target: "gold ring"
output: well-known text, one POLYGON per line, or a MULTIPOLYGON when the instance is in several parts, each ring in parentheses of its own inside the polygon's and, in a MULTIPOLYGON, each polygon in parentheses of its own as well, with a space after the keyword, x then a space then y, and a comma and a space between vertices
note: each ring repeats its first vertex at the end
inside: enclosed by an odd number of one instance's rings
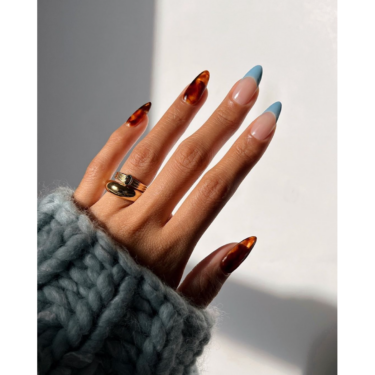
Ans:
POLYGON ((137 200, 142 194, 143 193, 139 191, 132 188, 133 187, 126 186, 116 181, 112 180, 108 180, 105 187, 107 191, 125 200, 128 200, 133 202, 137 200))
POLYGON ((123 185, 132 187, 133 188, 142 192, 144 192, 147 188, 147 186, 136 179, 132 176, 128 174, 125 174, 121 172, 116 172, 115 177, 115 179, 118 179, 123 185))

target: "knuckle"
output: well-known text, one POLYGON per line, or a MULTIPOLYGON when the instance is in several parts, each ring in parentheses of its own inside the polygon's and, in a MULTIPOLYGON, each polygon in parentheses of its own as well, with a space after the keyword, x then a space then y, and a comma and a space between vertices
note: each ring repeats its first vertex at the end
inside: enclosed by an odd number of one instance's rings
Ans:
POLYGON ((250 145, 248 141, 243 141, 236 144, 235 149, 236 155, 242 159, 246 159, 248 161, 252 161, 258 157, 259 151, 254 145, 250 145))
POLYGON ((121 216, 123 230, 128 234, 129 238, 142 238, 143 240, 159 238, 159 235, 155 237, 153 236, 153 232, 159 230, 160 228, 157 215, 151 207, 146 205, 142 207, 135 208, 131 205, 125 209, 129 211, 125 218, 122 214, 121 216))
POLYGON ((226 128, 233 129, 237 129, 239 125, 239 122, 231 108, 227 106, 222 106, 217 109, 215 114, 216 116, 216 121, 221 124, 225 125, 226 128))
POLYGON ((124 133, 120 130, 122 129, 118 129, 114 131, 110 136, 107 143, 108 144, 111 146, 116 145, 122 145, 124 142, 124 137, 125 139, 124 133))
POLYGON ((186 122, 186 115, 180 110, 176 108, 172 108, 166 112, 165 117, 163 120, 169 125, 169 124, 173 124, 175 126, 186 122))
POLYGON ((143 232, 143 226, 135 223, 128 223, 127 227, 123 229, 122 229, 125 238, 130 238, 133 240, 140 238, 143 232))
POLYGON ((182 169, 191 171, 194 170, 204 168, 208 165, 208 155, 197 144, 190 141, 183 141, 179 147, 176 153, 175 162, 181 170, 182 169))
POLYGON ((126 238, 130 238, 134 240, 142 238, 143 239, 147 239, 150 234, 149 232, 151 231, 152 227, 152 223, 150 219, 149 218, 142 215, 142 216, 135 218, 131 219, 127 219, 126 225, 122 229, 124 233, 126 238))
POLYGON ((108 162, 102 158, 96 157, 91 162, 87 168, 85 172, 84 178, 86 179, 93 180, 97 179, 97 178, 108 170, 108 162))
POLYGON ((155 148, 149 145, 144 143, 139 145, 131 154, 126 162, 131 166, 132 169, 136 170, 140 168, 143 169, 152 169, 153 166, 158 164, 159 157, 155 150, 155 148))
POLYGON ((200 190, 204 197, 208 200, 219 203, 227 200, 229 196, 231 189, 229 182, 225 178, 219 174, 207 173, 206 177, 202 181, 202 186, 200 190))

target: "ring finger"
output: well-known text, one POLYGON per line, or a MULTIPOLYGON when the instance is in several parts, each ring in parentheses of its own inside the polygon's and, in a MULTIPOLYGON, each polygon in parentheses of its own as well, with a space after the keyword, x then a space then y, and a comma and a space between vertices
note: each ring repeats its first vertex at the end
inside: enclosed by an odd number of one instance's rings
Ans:
POLYGON ((233 194, 242 181, 261 157, 267 148, 274 134, 277 120, 281 111, 281 103, 277 102, 272 105, 248 127, 236 141, 223 158, 209 171, 205 175, 184 202, 173 217, 164 228, 165 235, 173 240, 174 233, 178 233, 181 237, 181 228, 183 228, 183 237, 189 241, 191 246, 187 246, 187 251, 181 255, 186 262, 189 257, 192 248, 233 194), (190 219, 194 216, 194 220, 190 219))

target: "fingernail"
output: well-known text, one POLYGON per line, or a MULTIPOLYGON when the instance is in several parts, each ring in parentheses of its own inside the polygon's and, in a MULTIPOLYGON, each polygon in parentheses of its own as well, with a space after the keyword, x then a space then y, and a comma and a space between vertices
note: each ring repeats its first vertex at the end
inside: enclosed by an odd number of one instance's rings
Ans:
POLYGON ((261 80, 263 71, 262 66, 258 65, 254 67, 238 82, 233 91, 232 97, 234 101, 241 105, 245 105, 250 102, 261 80))
POLYGON ((202 96, 207 86, 210 76, 210 72, 206 70, 201 73, 194 79, 186 90, 183 98, 186 102, 190 104, 194 104, 198 102, 202 96))
POLYGON ((138 109, 130 116, 126 122, 126 124, 132 127, 133 127, 139 124, 147 113, 148 113, 151 107, 151 102, 148 102, 142 106, 138 109))
POLYGON ((240 242, 231 249, 226 255, 223 259, 221 263, 221 268, 223 272, 229 274, 239 267, 239 266, 247 257, 255 245, 257 238, 254 236, 247 238, 240 242))
POLYGON ((256 65, 247 73, 245 74, 244 78, 249 77, 253 77, 256 82, 258 87, 260 83, 262 78, 263 69, 261 65, 256 65))
POLYGON ((282 109, 282 105, 281 102, 276 102, 273 104, 264 111, 263 113, 270 112, 274 114, 276 118, 276 123, 278 119, 282 109))
POLYGON ((266 139, 272 132, 275 129, 277 120, 278 120, 282 107, 281 102, 276 102, 266 109, 261 116, 258 117, 253 123, 250 130, 251 135, 255 138, 262 141, 266 139), (264 114, 270 112, 275 116, 263 116, 264 114))

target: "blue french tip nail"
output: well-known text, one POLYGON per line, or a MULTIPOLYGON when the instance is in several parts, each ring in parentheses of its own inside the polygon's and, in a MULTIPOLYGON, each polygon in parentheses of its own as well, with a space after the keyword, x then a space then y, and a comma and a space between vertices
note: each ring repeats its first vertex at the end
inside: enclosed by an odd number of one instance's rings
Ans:
POLYGON ((261 65, 258 65, 254 67, 247 73, 245 75, 243 78, 247 77, 251 77, 254 78, 257 83, 257 85, 259 85, 261 81, 262 77, 263 69, 261 65))
POLYGON ((262 113, 268 112, 272 112, 275 116, 277 121, 281 112, 282 106, 281 102, 275 102, 262 113))

